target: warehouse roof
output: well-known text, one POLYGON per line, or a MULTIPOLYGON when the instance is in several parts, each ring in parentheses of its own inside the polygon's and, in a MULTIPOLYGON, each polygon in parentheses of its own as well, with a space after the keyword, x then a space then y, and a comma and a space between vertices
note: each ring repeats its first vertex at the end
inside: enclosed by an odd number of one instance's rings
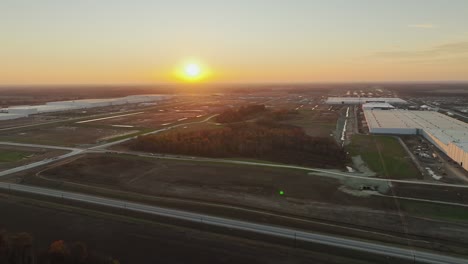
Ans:
POLYGON ((8 113, 0 113, 0 117, 11 118, 13 119, 15 117, 25 117, 28 115, 24 114, 8 113))
POLYGON ((326 103, 333 104, 338 104, 342 103, 347 104, 347 103, 352 104, 361 104, 375 102, 404 104, 408 103, 406 101, 399 98, 395 98, 375 97, 329 97, 326 102, 326 103))
POLYGON ((367 122, 370 129, 375 128, 402 129, 421 129, 435 137, 445 144, 449 144, 451 142, 458 145, 464 149, 467 149, 468 144, 468 124, 440 113, 433 111, 420 111, 398 110, 364 110, 367 122))
POLYGON ((468 124, 440 113, 433 111, 420 111, 398 110, 384 111, 386 110, 364 110, 370 127, 387 128, 411 128, 432 129, 455 130, 468 131, 468 124))
POLYGON ((362 105, 363 109, 372 109, 379 108, 384 109, 382 108, 391 109, 395 108, 395 107, 388 103, 377 102, 374 102, 370 103, 366 103, 362 105))

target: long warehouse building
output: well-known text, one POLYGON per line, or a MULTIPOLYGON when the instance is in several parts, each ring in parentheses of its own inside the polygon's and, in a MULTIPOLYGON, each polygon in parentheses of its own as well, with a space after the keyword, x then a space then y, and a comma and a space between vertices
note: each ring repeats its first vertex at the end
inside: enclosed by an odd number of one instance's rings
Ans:
POLYGON ((108 106, 129 104, 150 103, 155 103, 164 100, 172 99, 172 95, 148 94, 142 95, 133 95, 119 98, 101 99, 88 99, 48 102, 46 104, 29 106, 13 106, 0 109, 0 121, 20 118, 35 114, 45 113, 66 111, 99 107, 104 107, 108 106))
POLYGON ((409 135, 418 134, 423 136, 451 158, 462 166, 466 170, 468 170, 468 124, 440 113, 432 111, 386 110, 364 110, 365 118, 369 128, 369 132, 375 134, 396 134, 409 135))
POLYGON ((394 98, 374 97, 328 97, 328 98, 325 102, 326 104, 337 105, 339 104, 344 105, 357 105, 369 103, 379 103, 400 104, 406 104, 408 103, 404 100, 399 98, 394 98))

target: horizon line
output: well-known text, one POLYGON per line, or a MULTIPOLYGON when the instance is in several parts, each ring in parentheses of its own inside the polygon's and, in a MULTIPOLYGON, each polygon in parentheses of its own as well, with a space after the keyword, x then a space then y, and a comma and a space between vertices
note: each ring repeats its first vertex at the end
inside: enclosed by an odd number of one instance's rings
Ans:
POLYGON ((62 86, 69 87, 98 86, 106 87, 125 86, 138 86, 142 87, 147 86, 197 86, 234 85, 301 85, 324 84, 403 84, 407 83, 416 84, 441 84, 445 83, 456 84, 468 84, 468 79, 466 80, 422 80, 400 81, 315 81, 291 81, 265 82, 261 81, 241 82, 210 82, 188 83, 167 82, 151 83, 54 83, 46 84, 48 83, 28 84, 0 84, 0 88, 15 87, 64 87, 62 86))

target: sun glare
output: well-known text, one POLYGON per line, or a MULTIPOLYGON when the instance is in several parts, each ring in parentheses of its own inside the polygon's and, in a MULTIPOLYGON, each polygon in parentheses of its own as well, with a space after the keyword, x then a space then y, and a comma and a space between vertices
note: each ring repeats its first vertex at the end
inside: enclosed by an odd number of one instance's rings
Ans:
POLYGON ((201 71, 201 69, 199 65, 192 63, 185 66, 185 74, 188 76, 192 77, 196 77, 200 75, 201 71))
POLYGON ((199 82, 207 79, 207 78, 210 74, 209 75, 210 72, 207 67, 199 62, 194 60, 190 60, 183 63, 176 68, 175 74, 176 78, 182 81, 187 82, 199 82))

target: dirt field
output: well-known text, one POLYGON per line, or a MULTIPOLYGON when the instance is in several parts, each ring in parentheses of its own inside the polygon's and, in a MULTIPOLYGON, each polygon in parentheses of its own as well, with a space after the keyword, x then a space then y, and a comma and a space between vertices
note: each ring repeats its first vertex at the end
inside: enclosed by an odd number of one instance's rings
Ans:
MULTIPOLYGON (((376 261, 355 261, 346 257, 346 253, 334 248, 332 254, 326 254, 327 250, 320 251, 319 248, 307 250, 294 248, 291 246, 275 244, 275 241, 247 239, 224 234, 211 233, 206 227, 204 230, 179 227, 153 222, 136 220, 135 218, 100 214, 96 212, 79 210, 75 208, 50 205, 11 198, 0 197, 0 210, 10 212, 3 216, 0 225, 0 230, 6 230, 10 232, 27 232, 33 236, 35 250, 39 251, 47 249, 52 241, 61 240, 68 242, 79 241, 87 245, 88 252, 97 252, 103 255, 111 256, 123 263, 151 264, 156 263, 230 263, 234 264, 245 263, 253 264, 282 263, 297 263, 352 264, 370 264, 376 261)), ((352 256, 358 259, 368 257, 354 252, 352 256)))
POLYGON ((305 107, 302 107, 299 111, 299 115, 295 118, 286 122, 285 123, 297 126, 303 128, 308 135, 315 137, 330 137, 330 135, 334 133, 336 129, 336 125, 339 115, 338 111, 328 111, 328 106, 322 105, 315 107, 317 105, 309 105, 305 107))
MULTIPOLYGON (((289 170, 209 163, 186 162, 109 154, 103 155, 96 154, 83 157, 58 167, 49 167, 36 176, 32 172, 19 177, 23 183, 88 192, 114 197, 166 205, 172 207, 243 219, 252 217, 254 221, 283 224, 305 229, 325 229, 332 233, 349 232, 341 227, 350 227, 386 233, 402 232, 395 237, 403 236, 402 215, 407 225, 411 225, 407 232, 416 237, 437 237, 429 244, 420 245, 440 250, 454 250, 461 253, 467 240, 468 228, 458 221, 452 222, 438 218, 430 219, 433 212, 418 212, 409 207, 408 212, 397 212, 395 201, 391 198, 375 196, 369 197, 354 196, 341 191, 339 183, 336 179, 312 176, 300 170, 289 170), (306 219, 305 222, 278 218, 273 215, 261 215, 267 212, 306 219), (318 224, 314 221, 326 221, 327 225, 318 224), (284 191, 284 195, 280 195, 280 191, 284 191), (425 218, 419 218, 423 213, 425 218)), ((380 235, 376 239, 389 239, 393 241, 391 236, 380 235)), ((366 232, 353 235, 367 236, 366 232)))
POLYGON ((248 167, 224 164, 187 162, 127 156, 109 155, 90 155, 62 166, 45 170, 40 175, 50 179, 65 180, 82 183, 110 187, 117 187, 157 195, 171 195, 185 197, 188 193, 193 198, 215 200, 221 200, 229 203, 230 199, 242 200, 250 195, 262 197, 261 202, 273 204, 286 198, 279 195, 280 190, 287 192, 287 198, 319 200, 325 201, 331 199, 340 194, 336 193, 337 185, 333 179, 321 181, 310 187, 311 179, 304 171, 273 168, 248 167), (311 188, 317 191, 311 192, 311 188))

